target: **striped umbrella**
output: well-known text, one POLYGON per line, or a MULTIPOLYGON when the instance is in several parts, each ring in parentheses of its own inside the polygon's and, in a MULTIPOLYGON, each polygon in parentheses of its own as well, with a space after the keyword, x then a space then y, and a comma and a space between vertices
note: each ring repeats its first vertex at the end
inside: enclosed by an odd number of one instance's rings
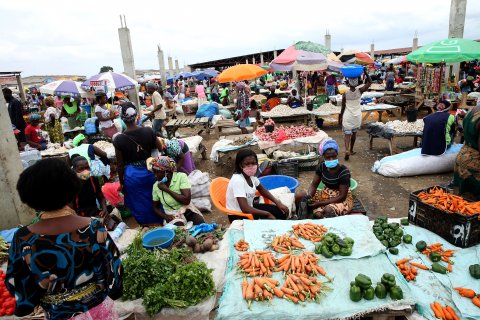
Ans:
POLYGON ((296 45, 293 45, 284 50, 281 54, 270 63, 271 68, 276 71, 313 71, 326 69, 328 66, 326 57, 323 53, 319 52, 311 52, 296 48, 296 45))
POLYGON ((121 91, 134 89, 138 84, 138 82, 124 74, 117 73, 109 71, 95 75, 83 82, 81 86, 84 89, 89 91, 92 86, 96 86, 96 83, 100 82, 104 82, 109 92, 121 91))
POLYGON ((86 91, 81 87, 81 83, 71 80, 60 80, 56 81, 50 82, 44 85, 39 88, 40 92, 46 94, 62 96, 85 97, 91 97, 90 93, 86 91))

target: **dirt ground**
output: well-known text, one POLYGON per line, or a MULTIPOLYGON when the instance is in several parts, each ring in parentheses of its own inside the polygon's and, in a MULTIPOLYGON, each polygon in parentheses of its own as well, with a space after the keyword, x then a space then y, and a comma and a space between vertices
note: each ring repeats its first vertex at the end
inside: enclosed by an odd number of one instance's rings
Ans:
MULTIPOLYGON (((435 175, 395 178, 388 178, 372 172, 371 168, 375 161, 389 155, 388 141, 380 138, 374 139, 373 150, 369 150, 369 137, 365 130, 365 124, 359 132, 355 146, 356 154, 350 157, 349 161, 343 160, 344 149, 343 142, 343 135, 338 125, 329 125, 323 129, 327 134, 339 143, 341 150, 341 156, 340 161, 350 169, 353 178, 358 181, 358 187, 354 194, 360 199, 367 211, 370 218, 385 215, 391 217, 404 217, 408 215, 408 203, 409 193, 436 184, 447 184, 452 178, 452 173, 435 175)), ((217 177, 217 172, 221 172, 223 176, 230 178, 233 167, 233 159, 219 165, 210 160, 202 160, 200 154, 195 154, 195 161, 199 170, 209 173, 212 179, 217 177)), ((212 206, 213 212, 205 215, 206 221, 228 224, 227 216, 212 206)), ((211 135, 203 134, 204 139, 202 143, 206 146, 208 159, 213 145, 222 134, 212 130, 211 135)), ((315 171, 300 172, 299 183, 299 189, 306 189, 310 183, 315 171)), ((413 148, 413 137, 398 139, 397 147, 405 151, 413 148)), ((183 136, 188 136, 195 133, 190 129, 179 129, 179 133, 183 136)), ((384 112, 382 121, 398 119, 384 112)), ((376 121, 373 117, 366 121, 376 121)), ((260 152, 258 148, 253 149, 260 152)))

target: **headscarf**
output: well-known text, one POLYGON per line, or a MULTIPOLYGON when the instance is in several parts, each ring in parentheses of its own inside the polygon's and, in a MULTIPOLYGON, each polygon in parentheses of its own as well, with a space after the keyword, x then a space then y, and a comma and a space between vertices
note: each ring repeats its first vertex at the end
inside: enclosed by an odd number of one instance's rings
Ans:
POLYGON ((236 83, 237 89, 241 90, 245 88, 246 86, 246 84, 242 81, 238 82, 237 85, 236 83))
POLYGON ((319 145, 319 153, 323 156, 328 149, 332 149, 336 151, 338 155, 339 151, 339 147, 336 141, 334 140, 326 140, 319 145))
POLYGON ((350 86, 354 86, 354 87, 358 86, 359 80, 358 82, 358 78, 348 78, 348 83, 350 86))
POLYGON ((86 138, 84 134, 81 133, 74 137, 73 142, 72 142, 75 147, 79 146, 82 141, 86 138))
POLYGON ((178 157, 181 154, 182 150, 180 143, 178 140, 170 140, 166 141, 166 153, 169 157, 174 158, 178 157))
POLYGON ((149 171, 160 170, 158 171, 175 172, 176 170, 176 161, 171 158, 167 156, 158 156, 155 158, 151 158, 147 159, 147 167, 149 171))
POLYGON ((36 113, 32 113, 31 115, 30 113, 29 120, 30 122, 35 121, 39 121, 41 117, 40 114, 36 113))
POLYGON ((137 111, 134 104, 130 102, 126 102, 122 104, 121 105, 121 119, 125 122, 126 122, 130 123, 135 121, 137 117, 137 111))
POLYGON ((436 105, 437 112, 438 111, 445 111, 450 109, 451 105, 451 104, 448 100, 444 100, 440 102, 436 105))

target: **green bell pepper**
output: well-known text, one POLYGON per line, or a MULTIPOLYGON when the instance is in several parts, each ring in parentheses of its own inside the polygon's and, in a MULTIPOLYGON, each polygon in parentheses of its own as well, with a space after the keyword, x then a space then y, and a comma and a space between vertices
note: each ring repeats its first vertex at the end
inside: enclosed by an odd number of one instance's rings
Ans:
POLYGON ((381 283, 379 282, 376 287, 375 290, 375 294, 377 298, 381 299, 385 299, 387 295, 387 290, 385 286, 381 283))
POLYGON ((376 236, 377 239, 381 241, 384 240, 385 240, 385 236, 383 234, 379 234, 381 235, 376 236))
POLYGON ((334 244, 331 248, 331 252, 334 254, 339 254, 339 253, 341 249, 339 245, 338 244, 334 244))
POLYGON ((349 237, 346 237, 342 240, 344 241, 351 246, 353 246, 355 242, 354 241, 353 239, 349 237))
POLYGON ((381 281, 381 283, 388 289, 392 287, 396 286, 396 280, 394 275, 387 273, 386 273, 382 276, 381 281))
POLYGON ((426 249, 427 245, 425 241, 418 241, 416 244, 416 248, 419 252, 423 252, 426 249))
POLYGON ((389 246, 389 242, 386 240, 381 240, 381 242, 387 249, 389 246))
POLYGON ((393 248, 389 248, 389 252, 394 255, 397 255, 399 251, 398 248, 392 247, 393 248))
POLYGON ((321 244, 316 244, 315 247, 315 254, 321 254, 321 251, 323 244, 319 243, 321 244))
POLYGON ((334 254, 331 252, 327 245, 323 244, 321 250, 321 254, 326 258, 332 258, 334 254))
POLYGON ((408 218, 402 218, 400 221, 401 225, 405 226, 409 225, 409 222, 408 218))
POLYGON ((388 224, 390 229, 397 230, 399 228, 399 224, 397 223, 390 223, 388 224))
POLYGON ((399 236, 397 237, 402 237, 403 235, 403 229, 399 228, 398 228, 394 231, 394 235, 399 236))
POLYGON ((324 236, 323 242, 330 246, 333 245, 334 241, 335 240, 331 237, 330 236, 326 236, 325 238, 324 236))
POLYGON ((352 253, 352 247, 348 247, 344 248, 341 248, 339 252, 339 255, 344 256, 350 256, 352 253))
POLYGON ((367 289, 367 288, 371 287, 372 283, 371 278, 363 274, 359 274, 355 277, 355 281, 356 285, 363 289, 367 289))
POLYGON ((357 302, 361 300, 362 298, 362 292, 360 287, 356 285, 352 285, 350 288, 350 293, 349 291, 350 298, 352 301, 357 302))
POLYGON ((439 262, 441 260, 441 256, 440 254, 435 252, 431 252, 429 256, 431 261, 434 262, 439 262))
POLYGON ((398 286, 394 286, 390 288, 390 296, 392 300, 399 300, 403 299, 403 293, 402 289, 398 286))
POLYGON ((469 266, 469 271, 471 276, 476 279, 480 279, 480 264, 474 264, 469 266))
POLYGON ((411 244, 413 239, 411 235, 407 234, 406 233, 403 237, 403 242, 407 244, 411 244))
POLYGON ((375 296, 375 289, 373 287, 369 287, 366 289, 364 289, 363 294, 363 298, 367 300, 373 300, 373 299, 375 296))
POLYGON ((447 272, 447 268, 437 262, 433 262, 432 265, 431 270, 438 273, 442 274, 446 274, 447 272))
POLYGON ((336 244, 337 244, 341 247, 343 248, 347 247, 347 243, 342 239, 340 238, 336 238, 338 239, 335 239, 336 244))
POLYGON ((389 224, 385 222, 385 224, 384 222, 381 226, 383 230, 385 230, 389 228, 389 224))

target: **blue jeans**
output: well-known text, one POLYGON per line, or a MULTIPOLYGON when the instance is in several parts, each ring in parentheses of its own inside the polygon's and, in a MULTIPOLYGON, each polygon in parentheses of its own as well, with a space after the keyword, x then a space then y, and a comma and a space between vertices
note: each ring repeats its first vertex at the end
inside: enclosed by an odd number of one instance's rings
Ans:
POLYGON ((393 91, 394 89, 395 80, 393 79, 389 79, 388 81, 387 79, 386 87, 386 91, 393 91))
POLYGON ((161 128, 162 128, 164 121, 164 119, 154 119, 152 129, 154 130, 155 134, 160 133, 161 135, 162 131, 161 128))

